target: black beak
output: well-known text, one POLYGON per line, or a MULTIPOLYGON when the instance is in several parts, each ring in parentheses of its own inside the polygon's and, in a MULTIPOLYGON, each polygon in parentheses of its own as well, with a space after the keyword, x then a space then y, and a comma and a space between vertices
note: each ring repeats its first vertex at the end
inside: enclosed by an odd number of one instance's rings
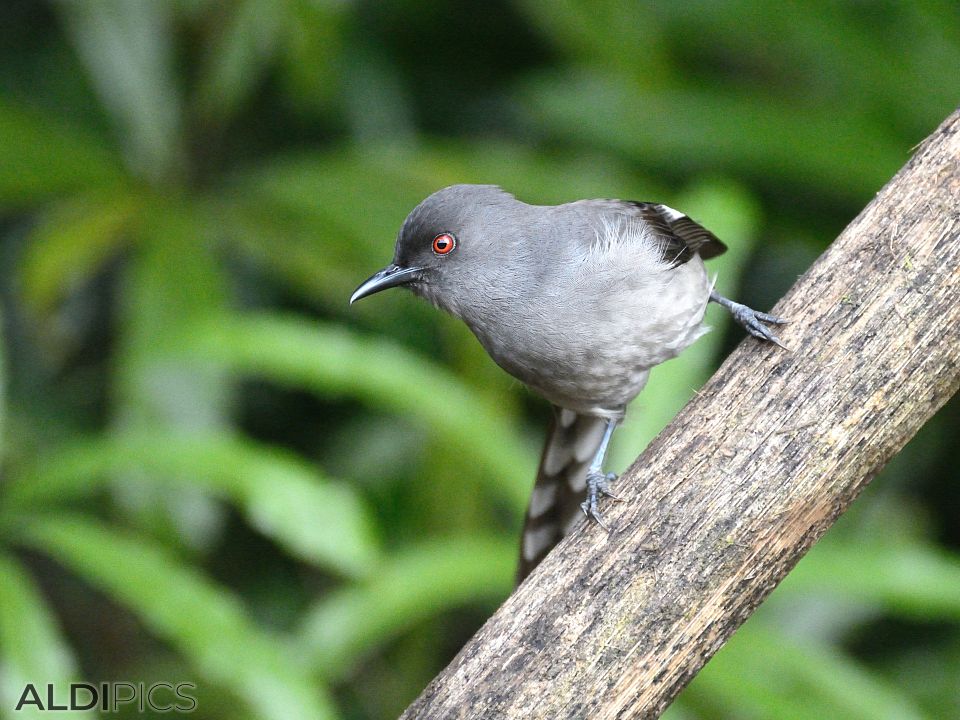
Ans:
POLYGON ((412 282, 418 278, 423 268, 417 267, 404 268, 395 264, 391 264, 373 275, 362 283, 355 291, 350 299, 350 305, 360 299, 386 289, 412 282))

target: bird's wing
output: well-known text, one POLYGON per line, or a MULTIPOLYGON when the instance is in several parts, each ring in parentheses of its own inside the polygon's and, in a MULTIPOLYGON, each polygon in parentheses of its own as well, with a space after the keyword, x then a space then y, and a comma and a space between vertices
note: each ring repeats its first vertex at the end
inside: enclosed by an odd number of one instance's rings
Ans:
POLYGON ((682 213, 666 205, 646 202, 617 200, 589 200, 572 203, 568 206, 590 216, 623 218, 628 221, 641 222, 646 230, 661 244, 663 254, 673 268, 686 263, 695 255, 708 259, 722 254, 728 248, 714 234, 682 213))
POLYGON ((726 245, 711 232, 682 213, 666 205, 635 201, 623 201, 624 214, 642 219, 647 226, 664 244, 667 257, 671 258, 674 266, 683 264, 691 259, 695 254, 706 260, 719 255, 726 251, 726 245))
POLYGON ((605 421, 601 418, 577 414, 572 411, 555 407, 554 417, 550 424, 530 502, 528 507, 521 540, 520 559, 517 574, 517 585, 521 582, 559 541, 583 520, 580 504, 585 498, 585 485, 588 467, 598 449, 603 436, 605 421))

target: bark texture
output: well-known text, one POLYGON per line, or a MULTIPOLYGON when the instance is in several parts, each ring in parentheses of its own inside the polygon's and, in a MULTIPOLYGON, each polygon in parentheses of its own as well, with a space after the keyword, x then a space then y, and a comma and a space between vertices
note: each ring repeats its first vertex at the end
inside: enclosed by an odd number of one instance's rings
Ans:
POLYGON ((773 312, 792 321, 779 335, 793 353, 747 339, 616 484, 626 503, 603 505, 611 534, 590 523, 561 543, 403 714, 404 719, 656 718, 884 465, 960 385, 960 111, 949 118, 784 297, 773 312))

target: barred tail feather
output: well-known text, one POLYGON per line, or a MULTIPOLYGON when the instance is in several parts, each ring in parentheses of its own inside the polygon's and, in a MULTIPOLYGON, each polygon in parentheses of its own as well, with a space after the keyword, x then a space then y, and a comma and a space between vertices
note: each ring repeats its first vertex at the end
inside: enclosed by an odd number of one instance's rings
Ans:
POLYGON ((604 419, 575 413, 555 406, 554 417, 549 428, 525 521, 521 542, 519 567, 517 573, 517 585, 521 582, 559 541, 584 519, 579 505, 585 499, 586 491, 585 487, 588 468, 601 443, 605 427, 604 419))

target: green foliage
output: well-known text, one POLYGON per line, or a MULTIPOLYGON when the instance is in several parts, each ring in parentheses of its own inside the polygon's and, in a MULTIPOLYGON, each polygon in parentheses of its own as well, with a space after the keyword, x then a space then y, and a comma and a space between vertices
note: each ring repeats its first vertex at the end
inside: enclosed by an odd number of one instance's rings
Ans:
POLYGON ((516 420, 493 403, 474 393, 447 370, 392 343, 369 337, 360 337, 343 329, 297 318, 271 317, 224 319, 196 328, 183 343, 189 354, 197 359, 222 363, 239 373, 260 375, 277 384, 303 388, 331 398, 348 394, 377 409, 390 410, 420 421, 425 428, 447 428, 458 434, 475 433, 478 441, 460 450, 477 462, 491 488, 506 496, 517 508, 527 499, 520 468, 530 465, 529 449, 517 440, 516 420))
MULTIPOLYGON (((285 0, 73 1, 34 12, 21 3, 5 8, 0 81, 0 294, 4 324, 0 355, 0 717, 27 717, 11 710, 26 681, 193 679, 204 717, 385 718, 398 714, 510 591, 519 527, 539 448, 545 409, 491 363, 465 328, 397 291, 348 308, 349 291, 389 259, 398 225, 417 200, 447 183, 493 181, 534 203, 613 195, 670 202, 713 228, 731 249, 711 265, 721 291, 768 307, 956 104, 960 27, 952 3, 626 3, 619 0, 504 0, 489 8, 408 0, 370 4, 285 0)), ((949 509, 959 488, 951 446, 959 421, 955 404, 927 427, 698 677, 668 712, 678 718, 932 718, 960 716, 960 537, 949 509)), ((708 317, 715 329, 681 357, 657 369, 615 441, 614 466, 622 469, 696 391, 739 335, 718 311, 708 317)))
POLYGON ((749 631, 729 641, 711 666, 711 671, 695 681, 686 700, 694 705, 704 697, 731 716, 770 717, 799 720, 816 717, 904 720, 917 720, 926 717, 894 683, 877 677, 838 650, 822 642, 790 638, 754 620, 749 631))
MULTIPOLYGON (((29 575, 16 560, 3 554, 0 558, 0 648, 2 648, 3 672, 0 676, 0 700, 6 710, 15 707, 27 682, 36 682, 36 678, 44 678, 49 682, 60 683, 72 679, 76 673, 76 661, 45 601, 29 575)), ((42 717, 42 713, 26 706, 22 711, 25 717, 42 717)))
POLYGON ((21 540, 46 552, 135 611, 151 630, 188 656, 200 672, 230 689, 263 718, 297 717, 326 718, 335 716, 329 699, 324 697, 320 685, 310 680, 304 668, 292 655, 283 640, 252 624, 237 599, 190 567, 185 567, 167 551, 136 537, 129 537, 88 520, 63 516, 56 518, 33 517, 18 533, 21 540))
POLYGON ((305 615, 297 634, 298 640, 309 663, 325 676, 338 678, 350 671, 363 652, 447 609, 471 602, 495 602, 510 592, 515 570, 515 544, 500 537, 468 537, 431 540, 403 550, 385 561, 375 574, 366 582, 339 590, 318 601, 305 615))
POLYGON ((62 448, 55 458, 42 463, 36 471, 24 473, 9 489, 8 502, 27 513, 31 507, 59 505, 98 491, 114 477, 137 470, 146 470, 160 482, 172 483, 162 491, 170 494, 184 490, 178 483, 187 483, 231 502, 244 513, 251 526, 272 538, 293 556, 348 575, 367 575, 379 554, 373 539, 370 514, 351 487, 330 482, 297 456, 247 440, 214 436, 183 437, 156 435, 137 437, 126 434, 105 440, 88 441, 62 448))
POLYGON ((107 190, 119 189, 123 179, 123 172, 119 159, 87 132, 78 128, 66 118, 48 117, 27 107, 20 107, 0 99, 0 136, 4 139, 0 146, 0 207, 8 209, 31 205, 48 198, 85 190, 92 187, 101 187, 107 190))

